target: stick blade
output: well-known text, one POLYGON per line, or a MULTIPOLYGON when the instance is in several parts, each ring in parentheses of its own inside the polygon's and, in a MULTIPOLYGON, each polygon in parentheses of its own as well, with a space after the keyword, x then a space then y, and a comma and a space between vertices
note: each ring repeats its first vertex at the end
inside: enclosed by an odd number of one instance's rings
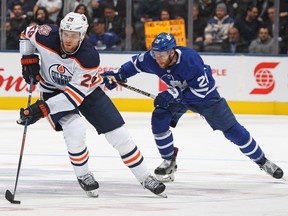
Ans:
POLYGON ((22 202, 15 200, 14 199, 14 195, 8 190, 6 190, 5 197, 10 203, 16 204, 20 204, 22 202))

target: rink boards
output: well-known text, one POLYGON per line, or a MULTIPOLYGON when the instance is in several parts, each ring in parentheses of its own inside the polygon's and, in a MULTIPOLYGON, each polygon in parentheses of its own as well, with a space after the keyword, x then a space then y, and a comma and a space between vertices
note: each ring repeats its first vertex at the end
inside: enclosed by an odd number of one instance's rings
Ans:
MULTIPOLYGON (((239 114, 269 114, 288 115, 288 56, 259 56, 239 55, 235 56, 229 55, 204 55, 203 53, 202 57, 205 63, 211 66, 218 90, 222 96, 226 98, 233 111, 239 114)), ((20 53, 0 52, 0 109, 18 109, 27 104, 28 87, 21 75, 20 53)), ((104 89, 114 102, 120 111, 144 112, 153 110, 153 101, 147 97, 119 86, 115 90, 111 91, 104 89)), ((165 90, 165 85, 155 76, 143 73, 128 79, 128 84, 153 94, 157 94, 160 91, 165 90)), ((99 73, 112 69, 116 69, 125 62, 130 60, 132 55, 137 53, 101 53, 101 64, 99 68, 99 73)), ((39 95, 39 91, 36 86, 33 92, 33 99, 36 100, 39 95)))

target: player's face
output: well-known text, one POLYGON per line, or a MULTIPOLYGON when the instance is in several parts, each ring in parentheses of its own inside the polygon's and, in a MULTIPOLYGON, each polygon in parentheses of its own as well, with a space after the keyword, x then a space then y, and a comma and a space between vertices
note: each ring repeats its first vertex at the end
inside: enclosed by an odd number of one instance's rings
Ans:
POLYGON ((153 50, 152 54, 158 64, 160 68, 164 68, 163 69, 168 67, 171 62, 171 53, 167 51, 160 52, 154 51, 153 50))
POLYGON ((80 33, 78 32, 76 32, 64 30, 62 32, 62 43, 63 49, 67 52, 71 53, 75 51, 78 47, 78 45, 80 41, 80 33))

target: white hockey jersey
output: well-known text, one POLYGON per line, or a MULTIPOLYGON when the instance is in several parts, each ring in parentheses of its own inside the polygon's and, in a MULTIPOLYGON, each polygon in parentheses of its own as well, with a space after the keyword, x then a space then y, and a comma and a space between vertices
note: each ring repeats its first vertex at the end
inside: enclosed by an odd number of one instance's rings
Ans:
POLYGON ((58 26, 54 25, 38 25, 28 27, 21 33, 20 40, 20 53, 23 55, 29 55, 34 54, 36 48, 40 54, 41 61, 40 76, 41 74, 40 86, 40 91, 45 92, 64 91, 46 101, 50 109, 50 113, 53 114, 64 111, 72 110, 78 107, 83 102, 84 98, 102 84, 103 80, 98 72, 98 68, 100 63, 99 53, 97 51, 88 40, 84 39, 78 51, 72 55, 68 55, 64 53, 61 47, 58 26))

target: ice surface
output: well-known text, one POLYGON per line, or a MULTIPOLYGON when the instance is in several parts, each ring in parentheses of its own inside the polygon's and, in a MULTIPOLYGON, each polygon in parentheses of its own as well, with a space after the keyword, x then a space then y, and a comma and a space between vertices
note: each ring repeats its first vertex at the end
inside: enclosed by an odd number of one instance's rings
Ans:
MULTIPOLYGON (((34 216, 59 215, 80 216, 99 215, 103 216, 110 215, 120 216, 124 215, 151 216, 194 216, 241 216, 245 215, 254 216, 288 216, 288 182, 274 179, 263 172, 256 165, 240 152, 236 146, 225 139, 220 131, 212 131, 204 119, 194 114, 187 114, 181 119, 177 128, 173 129, 175 141, 175 145, 179 147, 178 161, 178 170, 175 176, 175 182, 166 184, 168 199, 160 198, 143 189, 129 170, 122 162, 117 152, 108 144, 103 135, 99 136, 91 126, 87 124, 87 144, 90 151, 90 167, 99 183, 99 198, 88 198, 79 186, 68 158, 66 149, 61 132, 54 132, 46 120, 42 120, 33 125, 28 127, 27 135, 21 169, 15 199, 21 201, 21 205, 11 204, 5 199, 4 194, 8 188, 13 194, 23 131, 23 127, 16 124, 18 116, 18 111, 0 111, 0 141, 1 145, 0 160, 0 216, 34 216)), ((288 116, 237 115, 238 120, 247 128, 266 154, 269 159, 281 166, 285 173, 288 174, 288 116)), ((131 134, 145 158, 151 172, 162 162, 160 158, 150 130, 150 113, 122 113, 131 134)))

